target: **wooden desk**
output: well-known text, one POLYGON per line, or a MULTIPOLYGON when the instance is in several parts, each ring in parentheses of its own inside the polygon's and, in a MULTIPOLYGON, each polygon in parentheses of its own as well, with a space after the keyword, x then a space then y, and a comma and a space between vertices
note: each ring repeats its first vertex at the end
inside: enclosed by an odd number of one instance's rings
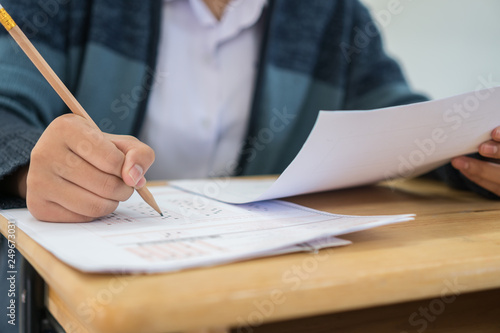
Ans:
MULTIPOLYGON (((418 179, 383 186, 360 188, 296 197, 289 201, 327 211, 348 214, 384 214, 417 213, 415 222, 388 226, 343 236, 355 243, 347 247, 323 250, 315 254, 291 254, 205 269, 198 269, 174 273, 143 276, 122 276, 83 274, 62 263, 18 230, 17 236, 18 248, 46 281, 48 293, 46 303, 50 311, 68 332, 136 333, 141 332, 226 332, 226 328, 233 327, 235 332, 424 332, 500 332, 500 202, 484 200, 472 194, 451 190, 440 184, 418 179)), ((1 221, 2 232, 6 233, 6 221, 1 221)))

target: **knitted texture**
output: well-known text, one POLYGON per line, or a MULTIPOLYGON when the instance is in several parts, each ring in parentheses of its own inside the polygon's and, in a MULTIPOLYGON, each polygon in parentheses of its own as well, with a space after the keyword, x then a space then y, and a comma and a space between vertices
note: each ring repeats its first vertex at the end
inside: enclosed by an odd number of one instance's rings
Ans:
MULTIPOLYGON (((247 135, 237 170, 241 175, 281 173, 298 153, 311 130, 320 110, 356 110, 377 108, 423 101, 427 98, 410 90, 397 63, 385 53, 379 32, 367 9, 357 0, 270 0, 264 14, 266 22, 254 97, 247 135)), ((167 73, 155 73, 163 0, 137 1, 128 0, 120 1, 104 0, 57 2, 46 2, 35 0, 3 0, 2 3, 102 130, 109 133, 138 135, 154 78, 168 77, 167 73), (41 26, 40 16, 48 17, 41 26)), ((8 175, 29 161, 29 154, 41 132, 51 121, 69 111, 5 32, 0 32, 0 113, 0 162, 0 179, 8 175)), ((485 195, 489 194, 465 179, 455 170, 447 165, 437 175, 454 186, 464 186, 485 195)))

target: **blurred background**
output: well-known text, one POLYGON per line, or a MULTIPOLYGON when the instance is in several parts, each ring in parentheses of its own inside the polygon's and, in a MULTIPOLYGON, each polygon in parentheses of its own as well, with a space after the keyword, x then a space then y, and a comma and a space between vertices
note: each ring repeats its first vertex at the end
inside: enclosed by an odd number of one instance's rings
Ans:
POLYGON ((427 95, 433 99, 445 97, 473 90, 481 83, 479 77, 486 79, 490 77, 500 86, 500 0, 361 0, 371 11, 383 34, 386 50, 402 64, 407 78, 414 89, 427 95))

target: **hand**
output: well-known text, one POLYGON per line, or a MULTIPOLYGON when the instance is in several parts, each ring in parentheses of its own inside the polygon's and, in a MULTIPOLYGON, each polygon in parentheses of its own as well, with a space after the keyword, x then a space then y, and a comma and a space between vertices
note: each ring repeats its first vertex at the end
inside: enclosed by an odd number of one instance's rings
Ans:
POLYGON ((480 145, 479 150, 479 154, 489 159, 486 161, 482 161, 464 156, 453 159, 452 162, 453 167, 461 171, 464 176, 482 187, 499 196, 500 196, 500 127, 498 127, 492 131, 492 140, 486 142, 480 145))
POLYGON ((146 184, 144 174, 154 161, 154 153, 152 149, 133 137, 104 134, 94 127, 86 120, 79 116, 68 114, 55 119, 44 132, 32 152, 27 179, 26 199, 28 208, 33 216, 41 221, 62 222, 85 222, 112 213, 117 207, 120 201, 125 201, 131 196, 135 188, 140 188, 146 184))

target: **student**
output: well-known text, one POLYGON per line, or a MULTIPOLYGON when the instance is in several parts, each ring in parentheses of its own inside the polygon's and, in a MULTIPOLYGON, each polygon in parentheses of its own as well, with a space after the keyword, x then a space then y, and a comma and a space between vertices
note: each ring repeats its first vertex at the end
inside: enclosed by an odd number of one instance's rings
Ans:
MULTIPOLYGON (((425 101, 424 97, 410 90, 396 62, 385 54, 375 26, 368 12, 357 0, 179 0, 121 1, 5 0, 1 2, 102 130, 113 134, 100 135, 82 118, 69 114, 67 108, 6 33, 0 34, 0 176, 3 193, 1 203, 3 208, 23 206, 26 201, 33 216, 46 221, 88 221, 110 213, 133 193, 132 188, 144 186, 146 170, 149 180, 231 175, 274 174, 282 172, 300 149, 321 109, 368 109, 425 101), (271 129, 273 139, 258 139, 262 129, 271 129), (157 162, 152 167, 155 151, 157 162)), ((480 146, 478 158, 460 157, 438 171, 440 177, 452 184, 494 198, 500 196, 500 166, 492 159, 500 159, 500 126, 490 140, 480 146)))
MULTIPOLYGON (((29 61, 15 46, 9 36, 2 34, 0 99, 2 160, 0 175, 12 195, 27 199, 28 207, 35 217, 49 221, 88 221, 111 212, 132 194, 132 187, 144 186, 144 174, 153 163, 153 147, 158 161, 149 174, 150 179, 200 177, 219 175, 280 173, 300 149, 320 109, 366 109, 421 101, 425 98, 410 91, 396 63, 384 54, 374 25, 367 11, 356 1, 235 1, 228 5, 229 0, 206 1, 92 2, 69 2, 54 1, 6 1, 5 6, 104 132, 139 136, 146 145, 131 137, 108 135, 101 137, 82 119, 73 115, 62 115, 68 110, 29 61), (272 126, 272 121, 280 122, 271 142, 258 142, 258 131, 272 126)), ((472 188, 483 188, 500 195, 500 170, 495 164, 459 157, 453 163, 466 177, 448 172, 448 178, 472 188)), ((481 156, 498 159, 498 142, 492 141, 481 146, 481 156)))

